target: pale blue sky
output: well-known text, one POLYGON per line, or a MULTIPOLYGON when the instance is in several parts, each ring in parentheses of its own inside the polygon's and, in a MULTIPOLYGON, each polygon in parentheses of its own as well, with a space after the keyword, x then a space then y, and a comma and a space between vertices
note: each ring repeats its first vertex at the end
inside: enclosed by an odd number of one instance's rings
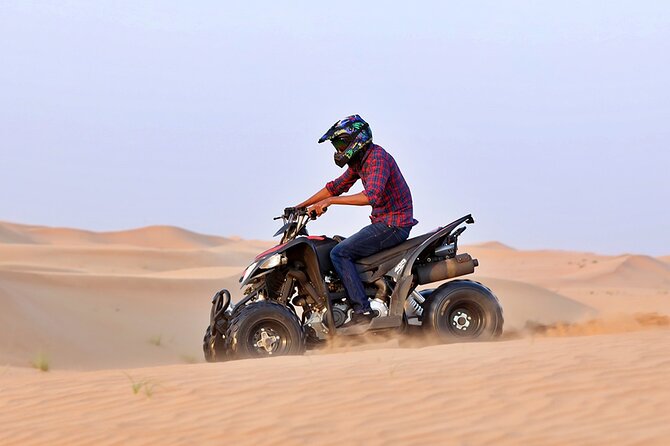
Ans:
MULTIPOLYGON (((0 220, 101 230, 114 230, 154 224, 172 224, 207 233, 269 239, 277 225, 270 218, 305 198, 342 172, 332 161, 332 147, 315 143, 335 120, 356 112, 370 122, 376 141, 394 155, 412 189, 418 221, 413 236, 472 212, 478 222, 463 236, 466 243, 497 239, 518 248, 578 249, 615 254, 630 252, 670 255, 670 181, 667 173, 670 162, 670 1, 312 2, 0 1, 0 220)), ((367 223, 368 208, 334 208, 312 227, 312 232, 349 235, 367 223)))

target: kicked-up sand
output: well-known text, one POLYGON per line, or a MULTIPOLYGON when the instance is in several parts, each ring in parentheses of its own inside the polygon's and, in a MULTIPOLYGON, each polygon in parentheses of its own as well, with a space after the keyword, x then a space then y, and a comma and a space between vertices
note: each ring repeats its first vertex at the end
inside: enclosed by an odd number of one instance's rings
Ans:
POLYGON ((110 233, 0 223, 0 445, 83 444, 456 444, 669 444, 670 436, 670 258, 635 255, 606 256, 567 251, 519 251, 498 243, 460 247, 481 261, 476 274, 469 277, 487 284, 499 297, 505 313, 505 334, 497 342, 437 345, 398 339, 343 343, 300 356, 204 364, 200 342, 208 321, 210 296, 223 286, 236 292, 241 270, 272 243, 207 236, 168 226, 110 233))

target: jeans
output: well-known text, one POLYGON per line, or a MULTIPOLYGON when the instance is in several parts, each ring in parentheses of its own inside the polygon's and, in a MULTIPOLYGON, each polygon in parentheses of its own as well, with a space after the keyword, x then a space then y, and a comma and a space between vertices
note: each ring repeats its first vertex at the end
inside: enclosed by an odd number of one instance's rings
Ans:
POLYGON ((355 260, 372 255, 386 249, 396 246, 408 238, 411 227, 397 227, 389 226, 384 223, 374 223, 363 228, 355 234, 339 243, 331 250, 330 257, 335 269, 343 283, 351 303, 356 313, 364 313, 371 310, 363 285, 355 265, 355 260))

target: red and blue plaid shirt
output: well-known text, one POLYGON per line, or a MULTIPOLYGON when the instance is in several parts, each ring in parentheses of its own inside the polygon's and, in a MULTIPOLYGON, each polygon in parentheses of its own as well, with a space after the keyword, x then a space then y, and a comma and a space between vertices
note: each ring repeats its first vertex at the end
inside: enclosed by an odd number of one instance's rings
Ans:
POLYGON ((390 226, 402 227, 413 226, 419 223, 413 217, 413 205, 410 190, 394 158, 381 147, 372 143, 361 158, 351 163, 345 172, 338 178, 326 184, 326 189, 334 196, 347 192, 360 177, 364 186, 364 193, 367 197, 372 207, 372 213, 370 217, 372 223, 382 222, 390 226))

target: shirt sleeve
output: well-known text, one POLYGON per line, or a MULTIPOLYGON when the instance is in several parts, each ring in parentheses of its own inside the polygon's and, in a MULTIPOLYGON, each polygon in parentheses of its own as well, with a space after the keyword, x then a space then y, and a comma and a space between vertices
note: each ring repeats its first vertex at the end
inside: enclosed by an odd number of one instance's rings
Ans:
POLYGON ((387 183, 391 172, 391 168, 388 160, 380 156, 371 157, 366 166, 366 172, 367 170, 365 189, 363 193, 366 195, 371 205, 374 207, 378 204, 382 197, 382 195, 387 183))
POLYGON ((333 196, 338 196, 348 191, 359 178, 359 175, 352 169, 349 166, 346 171, 342 175, 336 179, 327 183, 325 187, 333 196))

